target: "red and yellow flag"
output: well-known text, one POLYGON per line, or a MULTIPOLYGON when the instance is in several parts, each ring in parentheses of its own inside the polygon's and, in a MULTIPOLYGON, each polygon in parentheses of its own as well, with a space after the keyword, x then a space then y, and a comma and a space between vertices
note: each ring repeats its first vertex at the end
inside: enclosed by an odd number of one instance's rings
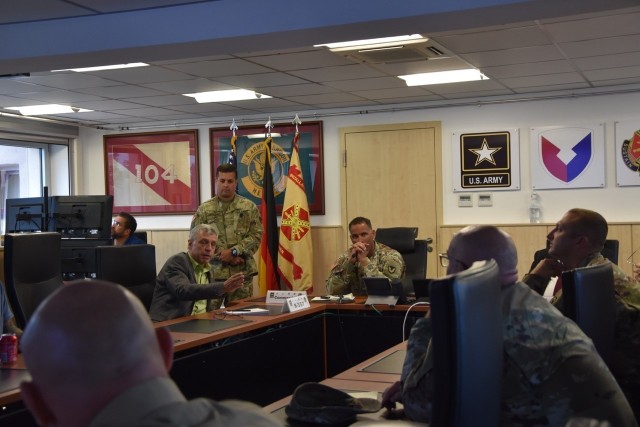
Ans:
POLYGON ((260 249, 259 270, 258 282, 261 294, 266 294, 267 290, 280 290, 277 269, 278 235, 277 219, 275 205, 275 197, 271 167, 271 137, 267 137, 264 142, 265 147, 263 175, 262 200, 261 205, 262 227, 263 231, 260 249))
POLYGON ((299 134, 297 131, 294 138, 283 207, 278 252, 278 268, 282 282, 291 290, 304 290, 309 293, 313 291, 312 282, 312 241, 310 216, 299 156, 299 149, 298 144, 299 134))

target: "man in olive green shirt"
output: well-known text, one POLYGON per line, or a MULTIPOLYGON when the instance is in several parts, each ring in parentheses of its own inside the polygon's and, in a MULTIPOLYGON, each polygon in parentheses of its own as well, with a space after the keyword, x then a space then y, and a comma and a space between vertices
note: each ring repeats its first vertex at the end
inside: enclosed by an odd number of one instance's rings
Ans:
MULTIPOLYGON (((580 267, 597 265, 610 262, 600 254, 608 233, 608 224, 603 216, 591 210, 575 208, 565 213, 547 237, 549 243, 549 257, 540 261, 522 280, 539 294, 544 295, 551 278, 559 276, 562 271, 568 271, 580 267)), ((615 346, 610 365, 611 370, 627 397, 637 417, 640 416, 640 284, 612 262, 614 281, 614 295, 616 306, 615 346)), ((562 311, 563 302, 561 285, 553 289, 552 304, 562 311)))
POLYGON ((258 272, 254 256, 260 245, 262 234, 261 216, 257 207, 254 203, 246 198, 236 194, 238 182, 237 169, 233 164, 221 164, 216 171, 216 196, 200 205, 193 218, 191 227, 201 224, 210 224, 218 230, 218 248, 212 261, 215 279, 224 281, 236 273, 243 273, 245 278, 244 285, 228 296, 229 301, 246 298, 253 295, 253 278, 258 272))
POLYGON ((401 254, 397 251, 383 244, 375 242, 375 232, 372 228, 371 221, 363 217, 355 217, 349 224, 349 229, 352 246, 337 259, 326 282, 327 292, 333 295, 342 295, 350 293, 357 295, 362 295, 366 293, 361 278, 366 277, 386 277, 390 279, 399 279, 404 277, 405 264, 401 254))

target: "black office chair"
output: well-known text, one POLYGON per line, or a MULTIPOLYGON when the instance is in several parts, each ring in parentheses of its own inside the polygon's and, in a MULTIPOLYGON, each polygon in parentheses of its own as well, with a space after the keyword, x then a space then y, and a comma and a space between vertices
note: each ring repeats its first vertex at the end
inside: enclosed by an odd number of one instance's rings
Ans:
POLYGON ((406 265, 405 276, 402 281, 403 287, 405 293, 413 293, 413 278, 426 278, 427 270, 427 253, 433 250, 430 244, 432 241, 431 237, 425 240, 417 239, 418 227, 393 227, 391 228, 377 228, 376 233, 375 240, 396 250, 402 255, 406 265))
POLYGON ((433 380, 434 392, 431 426, 466 426, 477 425, 496 426, 500 424, 501 388, 503 353, 503 326, 501 310, 499 268, 494 260, 475 264, 466 271, 440 279, 432 280, 430 290, 432 327, 433 369, 433 380))
MULTIPOLYGON (((614 239, 607 239, 602 249, 601 254, 606 258, 615 264, 618 264, 619 245, 619 241, 614 239)), ((542 260, 548 257, 548 246, 547 248, 536 251, 534 255, 534 260, 530 268, 530 271, 542 260)))
POLYGON ((154 245, 146 244, 142 245, 116 246, 100 246, 96 247, 97 255, 97 278, 122 285, 138 297, 148 311, 150 307, 156 280, 156 268, 155 249, 154 245))
POLYGON ((562 306, 563 314, 575 321, 585 334, 591 338, 598 352, 604 361, 608 363, 614 346, 615 322, 614 276, 611 263, 597 265, 573 269, 562 273, 563 304, 562 306))
POLYGON ((61 269, 61 234, 54 232, 45 232, 41 233, 13 234, 5 234, 5 258, 4 263, 7 295, 18 326, 23 329, 27 324, 40 303, 63 284, 61 269))
POLYGON ((132 234, 137 237, 141 239, 143 242, 148 243, 148 240, 147 231, 136 231, 132 234))

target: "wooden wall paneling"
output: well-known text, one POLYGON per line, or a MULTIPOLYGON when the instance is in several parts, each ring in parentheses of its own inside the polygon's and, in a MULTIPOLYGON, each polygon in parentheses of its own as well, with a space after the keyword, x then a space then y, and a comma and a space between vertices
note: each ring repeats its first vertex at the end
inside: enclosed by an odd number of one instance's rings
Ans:
MULTIPOLYGON (((332 227, 312 227, 313 251, 313 257, 314 261, 313 270, 313 276, 314 294, 325 294, 325 280, 335 260, 346 248, 343 242, 342 231, 342 226, 334 226, 332 227)), ((168 258, 176 253, 186 251, 189 230, 158 230, 148 231, 148 243, 156 245, 156 263, 158 273, 168 258)), ((254 295, 258 295, 257 279, 254 279, 254 295)), ((256 260, 258 259, 258 253, 255 254, 256 260)))
MULTIPOLYGON (((524 224, 522 225, 496 225, 501 229, 509 234, 513 239, 518 252, 518 273, 520 278, 529 271, 532 262, 536 251, 545 247, 546 236, 553 226, 542 224, 524 224)), ((440 239, 438 247, 438 253, 446 253, 447 249, 454 234, 465 226, 459 225, 452 225, 440 227, 440 239)), ((438 261, 438 277, 446 276, 446 270, 440 266, 438 261)))
POLYGON ((156 257, 156 272, 159 272, 168 258, 180 252, 184 252, 187 250, 187 246, 189 230, 187 228, 182 230, 158 230, 148 231, 148 243, 155 245, 156 257))
POLYGON ((333 227, 312 227, 313 249, 313 294, 318 295, 322 295, 326 293, 326 287, 325 282, 332 267, 334 262, 341 253, 346 250, 343 237, 343 231, 341 226, 333 227))
POLYGON ((609 224, 608 234, 607 239, 617 239, 619 243, 618 266, 628 275, 632 275, 632 265, 626 262, 627 259, 632 252, 632 236, 631 231, 632 227, 631 224, 609 224))
POLYGON ((632 251, 623 255, 627 255, 624 258, 626 263, 626 260, 634 251, 639 250, 633 255, 632 260, 633 263, 640 263, 640 224, 634 224, 631 226, 632 246, 632 251))

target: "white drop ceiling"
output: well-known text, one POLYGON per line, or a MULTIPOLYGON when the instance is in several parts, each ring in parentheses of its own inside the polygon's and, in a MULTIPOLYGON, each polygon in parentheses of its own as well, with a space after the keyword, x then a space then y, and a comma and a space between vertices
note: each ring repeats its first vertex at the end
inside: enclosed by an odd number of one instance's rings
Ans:
POLYGON ((279 0, 271 2, 239 0, 198 1, 140 0, 99 0, 49 1, 24 0, 0 3, 0 75, 27 74, 0 78, 0 113, 10 113, 5 107, 54 103, 95 110, 91 112, 53 115, 49 118, 84 126, 120 128, 213 122, 231 117, 250 120, 262 116, 295 113, 321 115, 329 111, 395 108, 503 100, 635 92, 640 88, 640 2, 629 0, 590 1, 586 0, 547 1, 487 0, 465 10, 424 10, 419 1, 408 1, 401 6, 378 1, 352 3, 325 0, 326 13, 305 1, 279 0), (312 44, 419 32, 430 39, 427 43, 402 52, 334 53, 312 44), (470 66, 480 69, 491 80, 431 86, 408 87, 396 75, 464 68, 470 66), (250 89, 273 97, 269 99, 200 104, 182 93, 238 88, 250 89), (147 61, 150 67, 83 73, 49 71, 53 69, 132 62, 147 61), (202 21, 197 11, 233 13, 202 21), (165 34, 153 23, 173 21, 165 34), (269 24, 262 35, 258 32, 260 21, 269 24), (432 53, 434 46, 442 55, 432 53), (82 33, 68 34, 83 28, 82 33))

